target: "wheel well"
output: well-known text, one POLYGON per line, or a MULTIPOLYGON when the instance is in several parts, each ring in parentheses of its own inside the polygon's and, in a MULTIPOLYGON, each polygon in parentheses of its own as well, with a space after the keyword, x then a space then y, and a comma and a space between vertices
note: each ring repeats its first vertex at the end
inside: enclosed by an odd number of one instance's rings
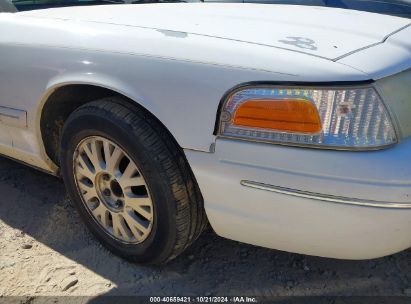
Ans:
MULTIPOLYGON (((43 107, 41 115, 40 124, 41 134, 45 150, 50 159, 58 166, 60 162, 59 157, 60 141, 62 132, 65 122, 71 113, 79 107, 87 103, 101 98, 113 96, 123 96, 117 92, 101 87, 90 85, 68 85, 57 89, 47 99, 43 107)), ((137 106, 135 102, 124 96, 123 97, 131 103, 137 106)))

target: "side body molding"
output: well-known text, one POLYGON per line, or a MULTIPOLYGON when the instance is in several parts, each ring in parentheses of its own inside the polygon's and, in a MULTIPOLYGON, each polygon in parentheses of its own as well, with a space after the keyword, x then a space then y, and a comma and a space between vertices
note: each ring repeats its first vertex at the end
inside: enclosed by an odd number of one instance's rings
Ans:
POLYGON ((26 111, 12 108, 0 106, 0 121, 4 123, 5 125, 13 127, 26 128, 27 126, 27 113, 26 111))

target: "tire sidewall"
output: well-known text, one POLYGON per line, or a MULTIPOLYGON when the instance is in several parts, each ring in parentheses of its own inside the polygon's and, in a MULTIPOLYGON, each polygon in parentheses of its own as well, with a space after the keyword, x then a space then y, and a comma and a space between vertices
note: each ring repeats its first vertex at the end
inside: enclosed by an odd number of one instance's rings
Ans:
POLYGON ((110 112, 95 107, 94 111, 79 111, 70 116, 63 130, 61 149, 61 170, 69 196, 85 221, 92 233, 107 247, 122 256, 140 262, 161 260, 173 249, 176 239, 176 226, 174 221, 176 210, 176 203, 170 190, 169 181, 164 169, 156 159, 155 151, 151 150, 141 139, 141 130, 137 130, 125 121, 120 119, 110 112), (79 193, 74 177, 73 158, 76 147, 81 141, 90 136, 99 136, 109 139, 123 149, 139 168, 148 186, 153 203, 153 225, 150 234, 143 242, 136 244, 128 244, 117 240, 109 235, 90 213, 79 193))

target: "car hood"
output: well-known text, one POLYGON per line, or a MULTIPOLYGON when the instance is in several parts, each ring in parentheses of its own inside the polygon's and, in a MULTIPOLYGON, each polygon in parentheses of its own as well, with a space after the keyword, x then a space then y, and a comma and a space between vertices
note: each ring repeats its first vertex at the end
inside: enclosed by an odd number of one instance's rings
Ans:
POLYGON ((394 17, 370 13, 339 9, 318 7, 256 4, 174 3, 173 4, 107 5, 87 7, 75 7, 24 12, 17 14, 29 17, 38 18, 72 20, 86 22, 111 24, 132 27, 149 28, 185 34, 199 35, 231 40, 300 52, 328 59, 335 60, 355 51, 384 42, 389 36, 410 24, 408 19, 394 17))

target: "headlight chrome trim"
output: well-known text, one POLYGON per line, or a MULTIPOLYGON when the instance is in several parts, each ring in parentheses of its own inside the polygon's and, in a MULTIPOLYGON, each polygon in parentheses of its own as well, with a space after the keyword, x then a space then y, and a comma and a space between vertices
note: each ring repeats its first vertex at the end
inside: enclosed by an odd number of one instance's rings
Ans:
POLYGON ((324 82, 291 82, 259 81, 246 82, 238 85, 228 90, 223 96, 220 101, 216 115, 214 130, 213 134, 218 138, 221 138, 244 141, 285 146, 327 150, 348 151, 373 151, 386 149, 395 145, 400 141, 397 123, 389 107, 386 106, 385 100, 381 94, 379 89, 374 80, 365 80, 361 81, 346 81, 324 82), (333 146, 322 144, 309 144, 290 142, 275 142, 268 140, 247 138, 243 138, 235 136, 231 136, 221 133, 221 117, 225 104, 237 93, 249 89, 269 89, 274 88, 289 89, 324 90, 340 90, 373 89, 380 100, 383 107, 386 112, 390 123, 392 127, 395 138, 393 142, 376 146, 365 146, 361 147, 349 146, 333 146))

